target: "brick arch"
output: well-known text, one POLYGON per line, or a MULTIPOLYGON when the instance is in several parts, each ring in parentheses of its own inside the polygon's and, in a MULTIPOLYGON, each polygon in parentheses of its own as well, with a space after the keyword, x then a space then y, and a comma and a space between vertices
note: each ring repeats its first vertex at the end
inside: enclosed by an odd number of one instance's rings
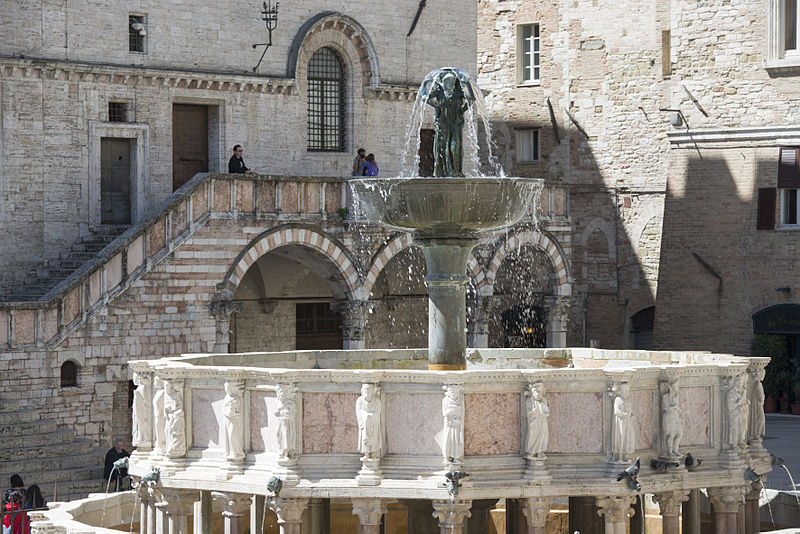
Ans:
POLYGON ((556 282, 555 291, 557 296, 570 296, 572 291, 567 260, 557 243, 544 234, 530 230, 508 236, 503 246, 499 246, 484 272, 478 272, 473 275, 477 289, 482 294, 491 294, 498 271, 509 250, 513 250, 525 245, 532 245, 543 251, 549 259, 556 275, 556 282))
POLYGON ((346 56, 350 65, 357 65, 357 69, 361 72, 362 84, 377 87, 380 83, 380 68, 376 50, 368 33, 359 23, 350 17, 337 12, 328 11, 319 13, 311 18, 302 25, 295 36, 291 45, 287 63, 287 77, 300 79, 306 68, 304 63, 316 49, 327 44, 333 44, 346 56), (320 35, 329 30, 333 32, 321 38, 320 35))
POLYGON ((258 259, 269 252, 288 245, 297 245, 306 246, 317 251, 327 258, 335 266, 342 277, 348 292, 351 297, 357 293, 358 289, 359 274, 351 254, 336 240, 310 228, 297 226, 270 229, 252 240, 237 256, 228 270, 221 286, 225 287, 233 294, 248 270, 258 259))
POLYGON ((365 297, 370 294, 379 275, 392 258, 402 251, 412 246, 413 242, 410 234, 398 234, 379 249, 373 257, 363 285, 363 290, 365 297))

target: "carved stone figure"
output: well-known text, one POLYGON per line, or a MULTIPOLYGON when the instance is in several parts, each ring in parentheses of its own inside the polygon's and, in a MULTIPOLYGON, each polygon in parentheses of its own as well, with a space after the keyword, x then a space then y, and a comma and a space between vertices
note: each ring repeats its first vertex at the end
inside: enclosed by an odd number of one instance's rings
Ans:
POLYGON ((286 460, 294 459, 297 457, 296 444, 296 403, 295 398, 297 390, 296 386, 292 384, 280 384, 277 388, 278 409, 274 412, 278 423, 276 433, 279 452, 279 458, 286 460))
POLYGON ((543 382, 537 382, 528 386, 528 392, 526 392, 527 426, 527 431, 525 445, 526 457, 529 459, 545 460, 544 453, 547 447, 549 436, 548 424, 547 420, 549 415, 549 407, 544 395, 545 390, 543 382))
POLYGON ((750 405, 750 440, 761 440, 765 433, 765 417, 763 407, 765 396, 762 382, 765 375, 764 369, 757 369, 753 375, 752 397, 750 405))
POLYGON ((133 382, 137 386, 134 392, 132 427, 132 444, 142 449, 149 449, 151 445, 151 440, 150 415, 152 412, 151 400, 152 400, 150 373, 141 373, 133 372, 133 382))
POLYGON ((464 416, 463 387, 459 385, 448 385, 443 387, 445 394, 442 404, 442 413, 444 420, 444 443, 443 450, 445 462, 449 464, 459 464, 463 461, 464 449, 463 435, 464 425, 464 416))
POLYGON ((226 381, 225 386, 226 395, 223 404, 223 412, 225 428, 225 457, 229 460, 238 461, 244 458, 243 433, 244 426, 243 421, 243 392, 244 384, 240 382, 226 381))
POLYGON ((660 383, 661 395, 661 402, 662 444, 661 456, 664 458, 677 458, 681 455, 679 449, 682 436, 682 423, 681 410, 679 398, 679 389, 676 381, 665 381, 660 383))
POLYGON ((435 109, 434 128, 434 177, 458 177, 462 176, 464 112, 474 103, 475 99, 469 80, 463 73, 455 69, 442 69, 434 72, 432 77, 427 77, 423 82, 423 92, 428 94, 426 102, 435 109))
POLYGON ((153 385, 154 393, 152 403, 153 414, 154 444, 154 451, 162 453, 166 450, 165 425, 165 395, 164 382, 156 375, 153 380, 153 385))
POLYGON ((185 420, 183 399, 184 389, 184 380, 164 380, 165 395, 164 408, 166 416, 166 455, 171 458, 176 458, 183 457, 186 452, 185 420))
POLYGON ((363 459, 376 459, 382 457, 383 447, 383 430, 380 393, 380 388, 374 384, 362 384, 361 395, 356 402, 356 413, 358 424, 358 438, 359 450, 363 455, 363 459))
POLYGON ((614 410, 614 417, 612 443, 612 456, 611 460, 614 462, 625 462, 629 461, 629 457, 635 448, 635 430, 633 414, 633 404, 630 398, 630 385, 627 383, 622 383, 612 388, 612 395, 615 395, 613 406, 614 410))
POLYGON ((745 421, 743 412, 746 412, 749 402, 745 399, 744 381, 742 376, 736 376, 725 379, 724 384, 726 391, 726 397, 727 421, 728 431, 726 437, 727 444, 731 448, 735 448, 745 441, 745 421))

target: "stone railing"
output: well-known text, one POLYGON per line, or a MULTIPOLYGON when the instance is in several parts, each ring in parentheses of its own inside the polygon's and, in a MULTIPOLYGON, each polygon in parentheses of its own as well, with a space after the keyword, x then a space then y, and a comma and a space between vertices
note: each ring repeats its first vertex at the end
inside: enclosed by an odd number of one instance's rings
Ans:
MULTIPOLYGON (((54 347, 117 295, 124 291, 212 219, 236 219, 247 217, 259 220, 312 220, 339 219, 354 211, 348 185, 341 177, 306 177, 203 173, 197 175, 147 214, 142 221, 128 229, 98 254, 96 258, 86 263, 37 301, 15 302, 0 302, 0 352, 54 347), (350 202, 351 209, 344 212, 350 202)), ((541 196, 542 207, 537 210, 540 216, 566 217, 566 185, 550 183, 541 196)))
POLYGON ((163 486, 263 494, 270 474, 283 479, 286 496, 309 496, 325 485, 329 496, 395 495, 397 488, 414 489, 416 498, 446 498, 442 475, 446 470, 469 472, 464 498, 528 497, 535 495, 632 495, 630 488, 613 477, 639 456, 643 462, 639 481, 647 494, 664 490, 744 485, 747 467, 760 475, 770 470, 770 458, 762 446, 763 420, 761 379, 768 359, 699 353, 614 351, 590 349, 468 349, 468 371, 436 372, 424 370, 426 350, 334 351, 260 354, 202 355, 130 363, 135 382, 133 474, 141 476, 158 466, 163 486), (686 452, 703 461, 697 471, 684 468, 686 452), (651 459, 666 463, 662 474, 648 465, 651 459), (385 369, 367 369, 376 358, 385 369))

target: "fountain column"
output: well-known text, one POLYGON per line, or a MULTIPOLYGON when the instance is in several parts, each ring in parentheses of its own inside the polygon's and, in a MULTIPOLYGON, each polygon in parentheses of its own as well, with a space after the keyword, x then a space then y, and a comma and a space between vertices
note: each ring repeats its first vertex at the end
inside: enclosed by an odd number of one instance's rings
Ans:
POLYGON ((194 504, 200 493, 196 490, 190 490, 162 488, 161 491, 163 501, 157 505, 162 508, 168 519, 168 528, 169 534, 182 534, 187 532, 187 517, 193 513, 194 504))
POLYGON ((550 502, 549 498, 543 497, 533 497, 520 500, 523 506, 522 510, 527 522, 527 534, 546 534, 546 522, 548 514, 550 510, 550 502))
POLYGON ((741 487, 728 486, 730 487, 707 488, 708 497, 712 505, 712 520, 715 534, 724 534, 737 532, 737 517, 740 505, 744 502, 745 488, 741 487))
POLYGON ((653 501, 659 505, 660 511, 662 518, 662 534, 680 534, 680 525, 681 503, 688 500, 690 492, 679 490, 653 494, 653 501))
POLYGON ((303 513, 310 499, 295 499, 271 498, 269 501, 270 508, 276 513, 280 530, 280 534, 301 534, 301 529, 303 517, 303 513))
POLYGON ((439 520, 440 530, 440 534, 462 534, 466 523, 466 519, 470 517, 470 513, 471 501, 451 500, 433 500, 434 517, 439 520))
POLYGON ((388 510, 388 501, 384 499, 372 498, 360 498, 358 499, 352 499, 353 514, 358 516, 359 520, 359 534, 380 534, 381 530, 381 519, 388 510))
POLYGON ((425 281, 429 294, 429 370, 466 370, 466 328, 466 287, 468 280, 466 268, 470 253, 478 241, 472 238, 447 238, 441 239, 415 238, 414 243, 421 248, 426 261, 427 271, 425 281))
POLYGON ((605 534, 626 534, 626 528, 629 517, 633 516, 634 511, 631 505, 636 499, 632 496, 629 497, 612 496, 597 499, 597 504, 600 508, 600 514, 604 517, 605 525, 605 534))
POLYGON ((762 488, 761 482, 757 483, 751 483, 747 491, 745 498, 745 534, 758 534, 760 531, 760 517, 759 500, 762 488))
POLYGON ((224 529, 224 534, 243 534, 242 519, 249 513, 252 500, 252 495, 224 492, 212 492, 213 499, 221 502, 223 507, 224 529))

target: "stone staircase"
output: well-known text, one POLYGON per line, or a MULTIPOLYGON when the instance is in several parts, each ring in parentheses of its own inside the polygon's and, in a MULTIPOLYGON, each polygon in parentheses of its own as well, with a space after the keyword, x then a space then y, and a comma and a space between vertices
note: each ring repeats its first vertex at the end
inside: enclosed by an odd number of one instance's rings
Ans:
POLYGON ((92 235, 83 237, 71 247, 68 251, 62 252, 57 260, 48 260, 40 267, 30 271, 22 284, 0 294, 0 302, 17 302, 38 300, 85 263, 90 260, 95 258, 97 254, 129 227, 122 225, 104 225, 96 229, 92 235))
POLYGON ((102 485, 104 450, 93 448, 90 440, 76 439, 72 430, 59 428, 54 420, 41 420, 38 411, 20 408, 19 402, 3 400, 0 404, 0 487, 7 487, 11 475, 19 474, 27 486, 38 484, 47 500, 65 501, 85 497, 88 493, 103 491, 102 485))

